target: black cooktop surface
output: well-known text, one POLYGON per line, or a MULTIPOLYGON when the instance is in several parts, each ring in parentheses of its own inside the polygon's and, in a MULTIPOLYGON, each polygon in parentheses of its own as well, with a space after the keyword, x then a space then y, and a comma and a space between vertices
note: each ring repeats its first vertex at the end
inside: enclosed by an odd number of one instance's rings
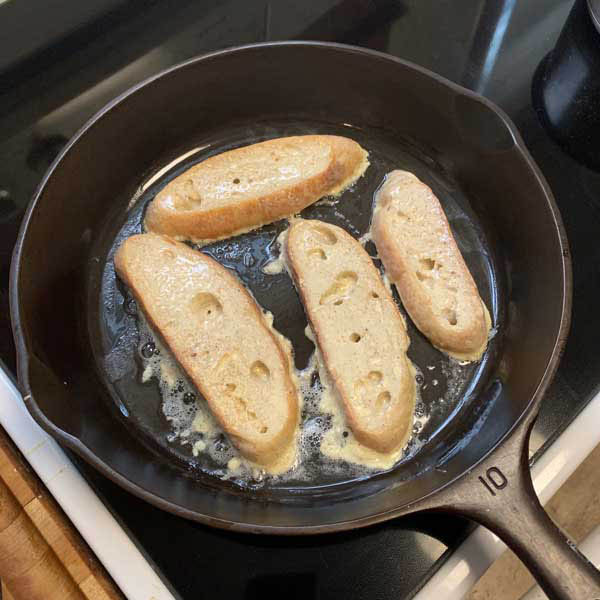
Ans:
MULTIPOLYGON (((600 383, 600 354, 595 350, 600 331, 598 263, 600 259, 600 175, 575 161, 550 139, 532 107, 532 88, 537 67, 554 46, 572 5, 572 0, 343 0, 230 0, 125 2, 121 0, 92 0, 83 4, 56 0, 44 3, 13 0, 0 6, 0 298, 0 356, 8 372, 16 370, 8 313, 8 277, 10 257, 24 209, 51 161, 80 126, 110 99, 137 82, 165 68, 203 52, 238 44, 285 39, 308 39, 343 42, 381 50, 422 65, 495 101, 512 117, 553 190, 562 213, 571 246, 574 271, 573 327, 558 374, 545 401, 532 438, 532 453, 551 441, 590 399, 600 383)), ((363 530, 321 537, 291 538, 258 537, 217 531, 162 512, 121 490, 74 457, 78 466, 173 589, 181 598, 258 598, 271 591, 283 592, 287 598, 399 598, 410 596, 470 529, 467 522, 444 516, 415 516, 363 530)))

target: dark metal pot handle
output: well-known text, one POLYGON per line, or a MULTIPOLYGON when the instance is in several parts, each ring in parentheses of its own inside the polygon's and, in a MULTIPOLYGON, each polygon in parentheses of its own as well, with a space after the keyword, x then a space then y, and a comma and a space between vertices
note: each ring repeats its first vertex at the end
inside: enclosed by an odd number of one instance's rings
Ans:
POLYGON ((562 533, 543 509, 533 487, 528 460, 529 439, 535 416, 531 416, 493 453, 445 492, 441 492, 440 503, 436 497, 432 509, 457 514, 478 522, 500 537, 506 544, 525 564, 549 598, 553 600, 589 600, 600 599, 600 572, 576 548, 562 533))

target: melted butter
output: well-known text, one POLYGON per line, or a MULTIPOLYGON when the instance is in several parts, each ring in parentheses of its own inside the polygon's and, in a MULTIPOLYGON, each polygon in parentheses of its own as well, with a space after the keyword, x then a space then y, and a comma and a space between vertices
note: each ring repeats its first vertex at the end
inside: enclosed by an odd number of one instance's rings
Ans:
POLYGON ((214 438, 222 432, 216 421, 208 409, 203 406, 199 406, 192 424, 192 430, 198 433, 205 434, 209 439, 214 438))
POLYGON ((359 239, 358 237, 358 242, 364 247, 368 242, 372 241, 372 239, 371 224, 369 228, 359 239))
POLYGON ((391 296, 393 297, 392 286, 391 280, 390 279, 386 272, 382 272, 382 280, 386 288, 391 296))
MULTIPOLYGON (((179 368, 173 360, 161 360, 160 363, 160 377, 162 381, 166 382, 169 386, 174 386, 178 379, 181 379, 181 372, 179 368)), ((166 356, 167 351, 164 347, 160 347, 161 355, 166 356)))
POLYGON ((270 275, 274 275, 282 273, 286 270, 283 257, 281 256, 271 261, 264 266, 262 270, 264 274, 270 275))
POLYGON ((202 440, 198 440, 193 444, 192 451, 193 455, 196 457, 198 456, 200 452, 204 451, 206 448, 206 443, 202 440))
POLYGON ((239 457, 235 457, 231 459, 230 459, 227 464, 227 468, 230 472, 235 473, 237 473, 240 469, 242 465, 242 461, 239 457))
POLYGON ((279 249, 279 253, 278 257, 271 260, 262 268, 262 273, 269 275, 276 275, 288 271, 284 248, 286 242, 289 229, 289 226, 281 232, 277 237, 275 242, 279 249))
POLYGON ((143 383, 147 383, 152 377, 154 373, 154 371, 151 365, 149 363, 144 369, 143 373, 142 374, 142 381, 143 383))

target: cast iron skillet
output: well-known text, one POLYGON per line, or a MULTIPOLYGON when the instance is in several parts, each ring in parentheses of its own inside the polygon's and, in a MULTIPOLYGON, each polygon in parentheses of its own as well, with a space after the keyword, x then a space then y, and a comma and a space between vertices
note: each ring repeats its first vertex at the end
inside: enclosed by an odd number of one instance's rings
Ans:
MULTIPOLYGON (((600 596, 599 572, 571 547, 543 511, 532 488, 528 467, 528 436, 543 395, 555 371, 568 330, 571 288, 568 248, 559 214, 547 185, 508 118, 489 101, 415 65, 375 52, 341 45, 304 42, 286 42, 233 48, 194 59, 151 78, 117 98, 84 126, 55 161, 40 186, 25 216, 11 267, 11 309, 19 361, 19 379, 29 411, 43 428, 124 488, 162 508, 209 525, 246 532, 304 534, 346 530, 422 510, 450 511, 473 519, 494 531, 519 555, 551 597, 568 599, 600 596), (389 472, 369 477, 322 478, 244 489, 207 474, 185 448, 164 441, 168 428, 159 408, 155 385, 140 386, 134 355, 137 339, 131 333, 125 290, 115 280, 110 257, 118 240, 139 229, 144 205, 166 181, 191 163, 227 148, 274 136, 315 131, 345 134, 358 140, 370 151, 372 164, 366 176, 333 207, 313 206, 303 215, 337 222, 358 236, 367 229, 372 193, 390 167, 410 168, 434 188, 445 206, 462 249, 499 330, 481 364, 466 367, 456 381, 446 377, 448 362, 411 327, 411 358, 423 369, 430 386, 423 393, 423 411, 432 414, 421 435, 422 447, 389 472), (433 379, 425 365, 432 365, 447 388, 432 396, 433 379), (161 168, 193 149, 192 155, 156 178, 161 168)), ((247 236, 205 249, 238 273, 263 305, 275 313, 275 325, 293 341, 300 365, 311 349, 302 333, 306 318, 285 274, 268 281, 258 275, 281 223, 247 236)))

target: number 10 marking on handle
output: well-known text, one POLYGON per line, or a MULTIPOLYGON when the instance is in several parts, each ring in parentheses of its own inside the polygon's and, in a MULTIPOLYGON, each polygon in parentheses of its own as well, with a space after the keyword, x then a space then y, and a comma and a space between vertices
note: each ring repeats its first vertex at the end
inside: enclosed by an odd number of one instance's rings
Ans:
POLYGON ((485 477, 481 476, 478 477, 479 481, 482 483, 492 496, 496 496, 496 492, 493 490, 501 490, 507 486, 508 482, 503 473, 496 467, 491 467, 486 470, 485 477))

